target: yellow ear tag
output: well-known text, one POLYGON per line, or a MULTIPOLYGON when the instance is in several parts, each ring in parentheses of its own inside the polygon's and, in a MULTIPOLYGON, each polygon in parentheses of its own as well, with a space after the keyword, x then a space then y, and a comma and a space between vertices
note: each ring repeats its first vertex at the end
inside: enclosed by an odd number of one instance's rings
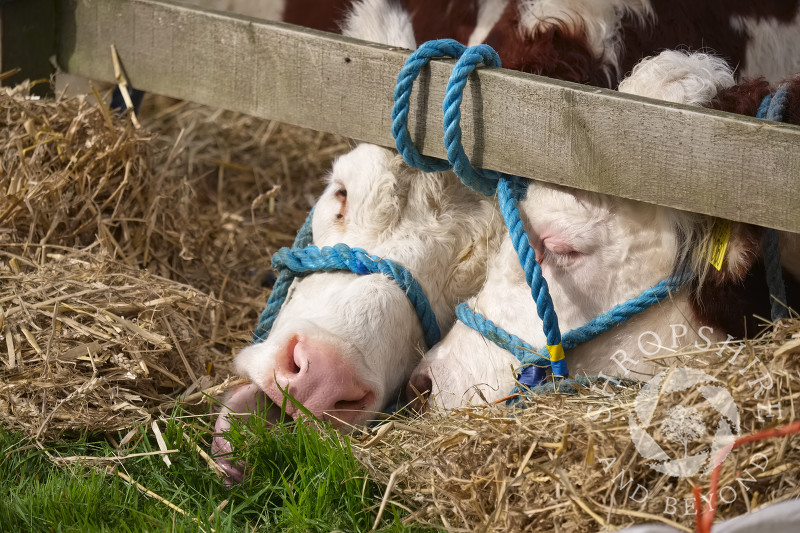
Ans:
POLYGON ((721 268, 730 239, 731 227, 731 222, 726 220, 718 220, 715 224, 712 237, 712 241, 709 256, 709 262, 719 271, 721 268))

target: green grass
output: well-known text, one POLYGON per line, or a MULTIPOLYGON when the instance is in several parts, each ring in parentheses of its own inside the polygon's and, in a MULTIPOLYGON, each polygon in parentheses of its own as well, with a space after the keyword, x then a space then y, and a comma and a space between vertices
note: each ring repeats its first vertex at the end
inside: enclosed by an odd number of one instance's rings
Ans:
MULTIPOLYGON (((185 515, 148 496, 113 473, 107 474, 104 466, 93 468, 82 462, 57 467, 43 451, 19 436, 0 427, 0 531, 90 532, 97 531, 209 531, 223 532, 278 531, 367 531, 371 528, 383 489, 367 479, 364 469, 353 456, 347 439, 341 440, 326 431, 318 431, 306 424, 282 423, 273 426, 254 415, 247 424, 234 424, 229 438, 251 470, 246 482, 232 488, 225 487, 195 449, 196 444, 206 451, 210 448, 210 436, 202 425, 176 412, 161 428, 168 446, 181 452, 169 455, 173 465, 168 468, 159 455, 124 459, 118 468, 137 482, 184 511, 185 515), (219 512, 214 511, 224 499, 230 502, 219 512)), ((115 456, 119 454, 105 438, 85 435, 74 440, 50 443, 46 449, 52 456, 115 456)), ((158 449, 149 427, 141 428, 139 441, 125 449, 128 454, 154 451, 158 449)), ((413 531, 400 523, 403 511, 389 507, 384 515, 382 531, 413 531)))

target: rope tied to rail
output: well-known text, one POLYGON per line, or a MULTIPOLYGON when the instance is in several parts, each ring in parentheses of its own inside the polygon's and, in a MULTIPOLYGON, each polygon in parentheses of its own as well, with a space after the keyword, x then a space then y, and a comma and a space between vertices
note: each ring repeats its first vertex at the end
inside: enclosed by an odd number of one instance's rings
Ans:
MULTIPOLYGON (((768 288, 772 298, 770 303, 771 307, 771 319, 775 321, 781 318, 788 318, 788 310, 785 305, 788 301, 780 263, 780 252, 778 244, 778 234, 776 230, 771 228, 766 228, 763 245, 764 259, 768 288)), ((785 114, 789 96, 788 84, 784 84, 773 94, 766 95, 760 105, 756 117, 763 119, 780 122, 785 121, 785 114)))
MULTIPOLYGON (((547 284, 521 219, 517 205, 526 192, 529 180, 495 171, 475 168, 471 164, 462 144, 461 115, 460 107, 468 76, 480 65, 500 68, 501 62, 496 52, 488 45, 479 45, 468 48, 451 38, 426 42, 410 55, 399 74, 396 88, 392 130, 398 150, 408 164, 424 171, 441 171, 451 168, 466 186, 487 196, 497 194, 501 211, 536 306, 547 342, 547 361, 554 375, 566 377, 568 373, 557 316, 547 284), (448 162, 421 156, 410 137, 407 126, 411 89, 422 68, 432 57, 450 56, 457 59, 448 82, 442 107, 444 115, 443 126, 448 162)), ((484 321, 482 335, 497 335, 497 329, 488 328, 489 322, 484 321)), ((509 341, 504 344, 516 356, 518 351, 509 341)), ((523 342, 514 336, 515 341, 523 342)))
POLYGON ((349 271, 361 275, 382 274, 391 279, 406 293, 420 320, 426 344, 429 349, 441 339, 441 333, 429 301, 422 288, 409 271, 394 261, 372 255, 359 248, 352 248, 342 243, 329 247, 320 248, 310 244, 312 238, 311 223, 313 215, 313 209, 297 234, 292 248, 282 248, 273 255, 272 266, 280 272, 265 308, 261 314, 254 336, 254 343, 259 343, 266 339, 282 306, 286 300, 290 286, 295 278, 317 272, 349 271))

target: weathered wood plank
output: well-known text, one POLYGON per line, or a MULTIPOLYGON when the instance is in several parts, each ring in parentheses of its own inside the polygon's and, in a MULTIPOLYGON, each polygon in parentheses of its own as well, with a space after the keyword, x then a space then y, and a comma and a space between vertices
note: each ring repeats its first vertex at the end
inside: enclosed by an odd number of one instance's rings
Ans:
MULTIPOLYGON (((509 71, 483 69, 468 84, 462 108, 465 146, 478 165, 546 181, 792 231, 800 232, 800 128, 695 109, 509 71)), ((329 132, 392 147, 390 131, 392 99, 395 78, 409 52, 281 24, 210 12, 157 0, 57 0, 60 7, 59 63, 69 73, 113 81, 110 44, 116 44, 133 87, 329 132)), ((443 157, 441 102, 452 61, 435 61, 414 90, 411 132, 425 154, 443 157)))
MULTIPOLYGON (((55 0, 0 0, 0 72, 7 72, 18 68, 20 72, 2 81, 2 85, 15 85, 26 79, 37 80, 48 80, 54 70, 49 59, 56 53, 55 20, 55 0)), ((33 89, 34 94, 45 95, 52 91, 49 82, 36 85, 33 89)))

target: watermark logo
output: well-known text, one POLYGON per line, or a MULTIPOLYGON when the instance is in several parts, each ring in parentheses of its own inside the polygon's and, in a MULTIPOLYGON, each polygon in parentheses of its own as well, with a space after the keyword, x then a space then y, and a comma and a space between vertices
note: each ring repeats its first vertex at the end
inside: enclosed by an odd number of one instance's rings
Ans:
POLYGON ((738 408, 729 392, 713 377, 699 370, 686 368, 662 371, 645 384, 634 401, 634 410, 629 417, 630 434, 637 450, 644 458, 649 460, 648 466, 659 472, 675 477, 691 477, 698 473, 707 474, 728 455, 720 456, 720 450, 733 442, 740 432, 740 418, 738 408), (682 398, 691 400, 693 405, 674 405, 668 408, 660 405, 660 400, 677 394, 682 398), (682 456, 670 456, 658 442, 670 442, 683 451, 682 456), (715 427, 709 428, 706 423, 708 410, 703 403, 719 414, 715 427), (697 442, 710 434, 714 434, 710 444, 698 450, 693 446, 690 454, 690 444, 697 442), (655 438, 647 429, 656 429, 659 436, 655 438), (656 427, 652 428, 654 420, 662 420, 656 427))

